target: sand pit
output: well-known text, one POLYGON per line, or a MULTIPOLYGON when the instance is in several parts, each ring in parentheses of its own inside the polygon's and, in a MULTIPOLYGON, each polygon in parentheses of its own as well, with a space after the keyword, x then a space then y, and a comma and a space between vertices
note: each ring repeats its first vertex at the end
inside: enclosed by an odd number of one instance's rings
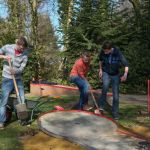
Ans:
POLYGON ((22 140, 23 148, 25 150, 86 150, 86 149, 77 144, 69 142, 70 141, 64 140, 66 139, 52 137, 48 135, 43 133, 44 132, 40 132, 34 136, 31 136, 26 139, 24 139, 22 140))

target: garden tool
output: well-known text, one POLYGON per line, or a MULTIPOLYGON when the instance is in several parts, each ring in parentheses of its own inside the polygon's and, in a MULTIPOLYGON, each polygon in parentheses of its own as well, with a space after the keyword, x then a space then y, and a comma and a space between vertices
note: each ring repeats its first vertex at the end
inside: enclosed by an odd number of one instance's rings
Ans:
POLYGON ((94 104, 96 107, 96 109, 94 111, 95 114, 101 114, 100 109, 99 111, 99 107, 94 96, 92 91, 90 87, 90 93, 92 97, 92 99, 94 103, 94 104))
MULTIPOLYGON (((14 84, 15 89, 19 104, 16 105, 17 115, 18 119, 22 121, 22 120, 26 120, 28 117, 28 113, 27 108, 25 103, 22 103, 21 98, 19 94, 19 91, 17 85, 16 80, 13 74, 12 77, 14 84)), ((9 58, 8 62, 11 69, 12 67, 11 62, 9 58)))

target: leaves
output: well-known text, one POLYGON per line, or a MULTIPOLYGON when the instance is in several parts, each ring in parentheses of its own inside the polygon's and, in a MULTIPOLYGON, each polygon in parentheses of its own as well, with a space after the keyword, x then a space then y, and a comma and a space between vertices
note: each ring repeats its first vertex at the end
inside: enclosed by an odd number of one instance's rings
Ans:
MULTIPOLYGON (((99 50, 104 40, 108 39, 112 40, 117 47, 119 47, 126 57, 129 62, 129 75, 126 84, 121 85, 121 90, 128 92, 139 92, 143 91, 147 92, 147 81, 149 77, 150 71, 150 58, 150 50, 149 52, 150 44, 150 27, 149 29, 150 23, 149 17, 150 15, 150 6, 148 0, 143 0, 142 2, 137 0, 133 0, 132 3, 128 2, 116 2, 109 0, 105 0, 101 1, 97 0, 74 0, 73 13, 71 20, 70 27, 62 34, 66 34, 68 38, 68 46, 67 51, 65 56, 68 58, 69 63, 67 64, 68 72, 70 72, 72 65, 79 55, 82 50, 89 50, 92 54, 93 62, 92 60, 91 69, 89 75, 90 82, 91 82, 93 87, 100 88, 98 78, 95 74, 98 74, 98 56, 99 50)), ((63 20, 63 18, 59 17, 63 20)))

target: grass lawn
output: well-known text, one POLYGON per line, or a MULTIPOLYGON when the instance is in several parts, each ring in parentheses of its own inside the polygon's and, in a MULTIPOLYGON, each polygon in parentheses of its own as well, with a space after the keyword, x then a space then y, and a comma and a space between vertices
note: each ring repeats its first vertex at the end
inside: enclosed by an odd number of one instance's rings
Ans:
MULTIPOLYGON (((62 97, 58 97, 50 98, 50 101, 45 103, 35 110, 33 118, 34 119, 30 126, 21 126, 17 120, 16 121, 16 116, 14 112, 10 123, 7 125, 6 126, 4 130, 0 130, 0 150, 21 150, 23 149, 22 145, 21 140, 20 140, 22 136, 26 135, 31 134, 31 135, 39 131, 37 124, 36 119, 40 113, 48 111, 53 110, 55 105, 59 105, 63 106, 71 101, 75 101, 76 99, 76 97, 75 96, 71 97, 63 96, 62 97)), ((38 99, 41 101, 47 101, 48 97, 41 98, 37 97, 27 97, 27 99, 32 100, 30 101, 36 102, 38 99)), ((29 113, 30 115, 31 110, 30 108, 29 113)))
POLYGON ((147 107, 141 105, 127 104, 122 104, 120 107, 121 117, 118 123, 129 131, 130 131, 139 135, 140 136, 146 137, 146 138, 150 139, 150 114, 147 113, 147 107))

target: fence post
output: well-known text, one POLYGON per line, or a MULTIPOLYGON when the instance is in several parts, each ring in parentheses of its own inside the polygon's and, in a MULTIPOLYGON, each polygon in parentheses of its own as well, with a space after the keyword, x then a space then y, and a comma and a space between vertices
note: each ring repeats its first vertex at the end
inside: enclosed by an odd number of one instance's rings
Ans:
POLYGON ((148 113, 150 113, 150 80, 148 80, 148 113))

